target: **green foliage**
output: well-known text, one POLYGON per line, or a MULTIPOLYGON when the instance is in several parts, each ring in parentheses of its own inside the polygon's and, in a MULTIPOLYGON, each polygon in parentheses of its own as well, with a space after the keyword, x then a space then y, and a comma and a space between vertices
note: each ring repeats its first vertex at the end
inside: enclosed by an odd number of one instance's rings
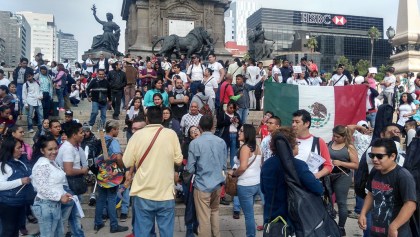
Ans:
POLYGON ((307 46, 311 51, 312 52, 314 52, 318 46, 318 42, 315 37, 310 37, 312 38, 308 39, 307 46))
POLYGON ((337 68, 339 64, 341 64, 345 66, 347 70, 351 72, 351 74, 354 70, 354 67, 351 61, 344 56, 341 56, 338 60, 336 64, 336 68, 335 69, 337 68))
POLYGON ((376 27, 372 26, 369 30, 368 32, 368 36, 373 40, 377 40, 380 37, 381 33, 379 31, 376 27))
POLYGON ((384 78, 386 74, 386 71, 389 66, 387 65, 381 65, 379 69, 378 68, 378 73, 376 74, 375 79, 379 82, 381 82, 384 78))
POLYGON ((364 76, 367 74, 368 70, 368 69, 370 66, 370 62, 367 60, 361 59, 356 63, 355 68, 356 69, 359 71, 359 75, 364 76))
POLYGON ((243 59, 246 63, 251 57, 250 56, 250 53, 248 52, 244 54, 242 58, 242 61, 243 59))

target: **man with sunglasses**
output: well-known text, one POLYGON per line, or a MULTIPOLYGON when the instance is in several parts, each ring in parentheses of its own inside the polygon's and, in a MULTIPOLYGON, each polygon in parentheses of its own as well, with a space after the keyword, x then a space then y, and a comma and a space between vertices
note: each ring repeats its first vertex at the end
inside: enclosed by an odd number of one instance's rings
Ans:
POLYGON ((398 152, 396 144, 392 139, 386 138, 380 138, 373 142, 371 150, 368 154, 373 163, 375 169, 372 170, 367 185, 368 193, 365 199, 364 205, 358 221, 359 227, 364 230, 368 228, 366 215, 371 209, 372 213, 372 225, 370 228, 370 236, 382 236, 395 237, 400 236, 409 237, 413 236, 409 224, 409 220, 416 208, 416 201, 415 183, 414 179, 407 169, 400 167, 396 162, 398 152))

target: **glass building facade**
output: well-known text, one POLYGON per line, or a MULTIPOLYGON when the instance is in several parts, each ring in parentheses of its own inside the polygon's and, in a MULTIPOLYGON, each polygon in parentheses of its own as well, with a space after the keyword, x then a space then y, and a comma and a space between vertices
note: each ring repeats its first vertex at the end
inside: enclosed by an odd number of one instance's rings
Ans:
POLYGON ((264 30, 266 38, 275 41, 274 47, 273 56, 286 55, 288 59, 297 63, 296 56, 292 56, 293 52, 300 55, 308 53, 308 49, 304 47, 305 44, 310 37, 316 37, 318 42, 318 46, 315 51, 321 53, 314 56, 314 60, 318 65, 320 69, 331 71, 336 64, 337 59, 342 56, 349 58, 354 64, 361 59, 370 60, 371 44, 368 34, 368 30, 373 26, 377 28, 381 34, 379 38, 374 44, 374 51, 373 64, 378 67, 382 64, 386 64, 392 51, 392 47, 387 40, 383 39, 383 19, 379 18, 323 13, 308 12, 274 9, 261 8, 247 19, 247 28, 248 32, 253 31, 260 24, 264 30))

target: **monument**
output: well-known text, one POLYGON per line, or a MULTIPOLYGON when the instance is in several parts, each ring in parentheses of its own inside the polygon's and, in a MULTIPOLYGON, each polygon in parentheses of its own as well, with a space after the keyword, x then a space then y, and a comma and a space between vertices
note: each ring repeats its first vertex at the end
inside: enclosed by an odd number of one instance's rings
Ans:
POLYGON ((252 58, 258 61, 270 58, 271 54, 273 51, 273 46, 275 42, 272 40, 266 38, 265 35, 264 29, 262 29, 261 25, 257 25, 255 29, 255 30, 250 31, 248 35, 248 43, 249 47, 248 51, 251 59, 252 58), (271 41, 272 43, 270 44, 266 43, 266 41, 271 41))
POLYGON ((394 46, 394 54, 390 57, 397 74, 409 72, 420 72, 420 25, 419 27, 420 18, 417 0, 399 0, 398 16, 397 23, 396 34, 394 37, 390 37, 392 41, 392 45, 394 46))
POLYGON ((85 61, 89 54, 93 55, 92 59, 98 59, 100 54, 104 54, 105 57, 110 58, 111 54, 118 55, 122 55, 118 50, 119 41, 120 35, 120 27, 116 23, 112 21, 113 19, 113 14, 109 13, 106 14, 107 21, 103 21, 98 18, 96 14, 96 8, 95 4, 91 9, 94 17, 97 22, 103 26, 104 33, 102 35, 98 35, 93 38, 91 49, 85 52, 85 54, 81 57, 85 61))
MULTIPOLYGON (((179 37, 185 37, 193 30, 198 27, 202 27, 209 35, 213 42, 211 42, 214 46, 214 51, 218 56, 225 57, 231 57, 224 47, 224 35, 225 31, 224 20, 224 12, 229 8, 230 0, 123 0, 122 13, 122 17, 126 22, 126 30, 125 34, 126 52, 135 55, 151 55, 153 50, 153 44, 164 37, 175 35, 179 37)), ((160 44, 155 45, 155 49, 164 48, 166 43, 160 44)), ((210 42, 204 42, 205 47, 204 50, 209 50, 210 42)))

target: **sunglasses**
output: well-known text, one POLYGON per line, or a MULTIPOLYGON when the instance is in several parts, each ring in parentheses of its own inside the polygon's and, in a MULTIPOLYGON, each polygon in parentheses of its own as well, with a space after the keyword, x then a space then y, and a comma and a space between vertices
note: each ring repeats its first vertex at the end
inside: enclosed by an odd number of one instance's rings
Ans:
POLYGON ((385 157, 383 156, 389 156, 389 154, 380 154, 372 153, 368 153, 369 157, 372 159, 376 158, 375 157, 379 159, 380 160, 381 160, 385 157))

